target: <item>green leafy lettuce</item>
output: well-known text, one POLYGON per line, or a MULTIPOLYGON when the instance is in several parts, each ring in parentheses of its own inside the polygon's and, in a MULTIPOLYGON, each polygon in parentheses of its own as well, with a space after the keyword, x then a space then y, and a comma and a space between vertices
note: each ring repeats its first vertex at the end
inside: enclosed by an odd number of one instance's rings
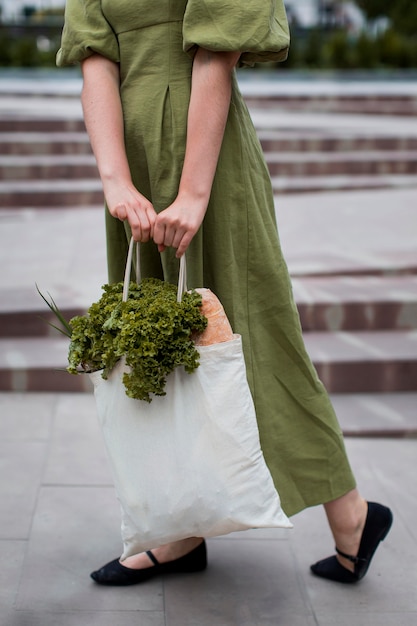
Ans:
POLYGON ((86 315, 73 317, 70 321, 71 334, 67 370, 72 374, 102 370, 102 377, 106 378, 119 359, 124 356, 130 371, 124 374, 123 381, 128 396, 150 402, 152 395, 165 395, 166 376, 177 367, 182 365, 189 374, 199 366, 199 355, 192 340, 192 333, 204 331, 208 320, 200 313, 201 297, 196 291, 184 293, 181 303, 177 303, 177 287, 157 279, 149 278, 139 284, 131 283, 127 302, 122 302, 123 284, 105 285, 101 299, 91 306, 86 315))

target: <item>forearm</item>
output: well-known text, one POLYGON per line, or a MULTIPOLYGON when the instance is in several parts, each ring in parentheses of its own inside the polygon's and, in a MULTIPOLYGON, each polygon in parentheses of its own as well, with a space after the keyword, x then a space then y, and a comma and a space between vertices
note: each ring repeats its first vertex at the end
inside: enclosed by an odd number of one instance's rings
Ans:
POLYGON ((208 205, 221 147, 230 105, 232 85, 232 72, 241 53, 215 53, 200 48, 196 54, 193 65, 191 94, 188 113, 187 132, 185 155, 178 193, 173 203, 158 215, 154 229, 154 239, 161 251, 170 246, 176 247, 178 258, 183 254, 201 225, 208 205))
POLYGON ((119 88, 119 69, 118 65, 99 55, 94 55, 84 61, 82 65, 84 83, 81 97, 85 122, 97 163, 109 212, 114 217, 129 223, 135 240, 145 242, 151 238, 156 215, 152 204, 133 185, 125 147, 123 114, 119 88))
POLYGON ((222 142, 230 104, 232 84, 232 72, 239 57, 239 53, 215 53, 200 48, 197 52, 194 60, 192 78, 192 85, 188 116, 186 151, 179 191, 179 196, 185 196, 208 203, 222 142))
POLYGON ((99 55, 93 55, 85 60, 82 64, 82 70, 84 79, 81 99, 85 123, 102 181, 103 185, 116 179, 130 181, 130 174, 125 149, 122 107, 119 92, 119 70, 118 65, 99 55))

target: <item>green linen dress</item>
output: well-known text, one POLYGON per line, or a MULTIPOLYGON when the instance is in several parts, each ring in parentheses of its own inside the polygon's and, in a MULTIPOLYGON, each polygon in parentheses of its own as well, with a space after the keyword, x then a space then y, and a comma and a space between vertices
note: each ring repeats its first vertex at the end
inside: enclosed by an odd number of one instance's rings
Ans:
MULTIPOLYGON (((235 332, 242 334, 249 383, 254 399, 263 451, 287 515, 292 515, 306 507, 333 500, 355 487, 355 482, 346 455, 341 431, 328 397, 305 350, 287 269, 279 243, 270 178, 256 133, 234 77, 232 98, 223 142, 208 209, 202 226, 187 251, 188 286, 209 288, 220 298, 235 332)), ((126 149, 134 184, 151 202, 159 213, 176 198, 184 155, 193 56, 198 45, 216 51, 242 51, 241 64, 251 65, 258 61, 285 60, 290 39, 282 0, 110 0, 67 0, 65 23, 57 62, 59 66, 77 63, 96 52, 120 64, 122 105, 124 114, 126 149)), ((110 282, 123 280, 129 229, 106 211, 107 247, 110 282)), ((179 263, 172 249, 159 254, 155 245, 151 242, 141 246, 141 264, 144 276, 155 276, 176 283, 179 263)))

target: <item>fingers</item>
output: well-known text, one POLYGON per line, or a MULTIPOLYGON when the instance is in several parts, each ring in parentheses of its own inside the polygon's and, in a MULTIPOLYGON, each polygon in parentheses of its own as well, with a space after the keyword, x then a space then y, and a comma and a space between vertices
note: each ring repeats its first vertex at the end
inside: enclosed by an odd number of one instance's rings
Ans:
POLYGON ((148 212, 142 212, 132 211, 127 214, 127 219, 131 228, 132 234, 135 241, 146 242, 152 238, 153 234, 153 226, 155 219, 152 219, 148 212))
POLYGON ((146 242, 153 238, 153 230, 156 214, 151 203, 146 200, 133 203, 129 202, 120 202, 112 208, 109 207, 109 211, 113 216, 122 221, 127 220, 131 228, 133 238, 135 241, 146 242))
POLYGON ((206 208, 199 210, 194 207, 192 211, 181 203, 174 203, 157 215, 151 203, 143 196, 135 194, 133 197, 128 195, 124 200, 112 205, 108 202, 110 214, 122 221, 128 220, 134 241, 146 242, 153 239, 158 247, 159 252, 163 252, 168 246, 176 249, 176 257, 182 257, 201 224, 206 208))
POLYGON ((165 221, 165 217, 161 213, 159 218, 157 216, 154 227, 153 238, 156 244, 166 247, 171 247, 178 248, 187 229, 177 223, 170 223, 165 221))
POLYGON ((180 243, 177 247, 176 258, 181 258, 186 251, 193 237, 192 233, 187 232, 182 238, 180 243))
POLYGON ((153 238, 161 252, 167 247, 172 247, 176 249, 176 254, 177 258, 181 257, 185 252, 200 227, 205 215, 206 205, 186 202, 178 200, 157 215, 154 225, 153 232, 153 238))
POLYGON ((117 218, 121 221, 123 221, 127 219, 127 212, 125 204, 121 203, 118 203, 112 210, 109 206, 109 210, 112 215, 117 218))
POLYGON ((153 238, 160 252, 164 251, 168 247, 172 247, 177 250, 176 255, 178 259, 184 254, 197 230, 195 226, 187 226, 176 223, 168 224, 164 222, 164 217, 161 213, 156 219, 154 227, 153 238))

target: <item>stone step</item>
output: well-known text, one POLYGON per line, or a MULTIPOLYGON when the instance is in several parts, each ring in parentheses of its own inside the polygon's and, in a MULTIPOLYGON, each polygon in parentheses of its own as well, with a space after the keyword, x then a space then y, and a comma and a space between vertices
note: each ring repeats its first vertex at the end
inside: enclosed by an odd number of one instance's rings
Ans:
POLYGON ((359 331, 357 332, 308 332, 304 335, 307 350, 325 387, 332 393, 348 393, 417 391, 417 331, 359 331))
POLYGON ((0 206, 11 209, 22 208, 48 208, 55 209, 59 207, 87 207, 93 205, 103 204, 104 200, 101 183, 98 177, 93 179, 74 179, 36 180, 0 181, 0 206))
POLYGON ((243 90, 246 103, 249 107, 282 110, 318 112, 353 114, 400 116, 417 116, 417 97, 413 94, 409 96, 403 95, 385 95, 363 94, 349 95, 331 93, 327 94, 301 94, 293 95, 287 93, 251 94, 243 90))
POLYGON ((40 292, 49 302, 53 299, 67 321, 77 315, 83 315, 92 303, 102 296, 102 287, 106 279, 106 267, 104 242, 100 235, 103 218, 103 208, 99 206, 90 206, 79 212, 75 209, 64 209, 53 213, 49 211, 33 210, 29 219, 25 221, 24 211, 17 214, 23 218, 16 223, 23 229, 32 230, 34 221, 43 230, 52 236, 57 244, 50 247, 35 236, 36 242, 30 250, 24 246, 24 253, 13 254, 15 249, 9 250, 7 257, 10 262, 10 272, 15 280, 4 281, 0 288, 0 337, 5 338, 51 337, 59 339, 60 335, 51 325, 60 326, 59 322, 42 298, 40 292), (86 239, 92 247, 86 250, 81 240, 82 236, 73 226, 78 223, 83 223, 85 227, 84 232, 95 229, 96 237, 88 235, 86 239), (86 253, 88 258, 87 275, 83 258, 86 253), (21 264, 24 258, 29 267, 21 264), (68 239, 70 248, 74 253, 68 252, 68 239), (77 243, 73 242, 78 242, 81 251, 77 250, 77 243), (54 266, 60 267, 56 273, 54 266), (65 219, 71 213, 70 220, 65 219), (104 246, 96 250, 97 245, 104 246))
POLYGON ((257 134, 265 152, 333 152, 374 151, 417 151, 417 136, 401 136, 394 134, 381 135, 364 130, 360 131, 356 129, 350 132, 343 129, 326 130, 322 128, 314 129, 286 129, 278 127, 278 118, 276 125, 270 128, 257 128, 257 134))
MULTIPOLYGON (((267 152, 266 157, 271 176, 287 177, 328 176, 371 176, 408 175, 417 173, 417 151, 377 152, 364 152, 348 152, 336 153, 330 152, 296 153, 267 152)), ((0 156, 0 180, 10 181, 17 180, 70 179, 99 178, 95 160, 93 154, 43 154, 41 155, 12 155, 0 156)))
POLYGON ((347 175, 359 176, 378 175, 382 176, 391 175, 408 175, 417 173, 417 151, 362 151, 360 152, 316 152, 298 153, 266 152, 266 159, 271 176, 303 177, 310 176, 334 176, 347 175))
MULTIPOLYGON (((314 114, 321 113, 340 113, 363 114, 372 113, 378 116, 385 114, 396 115, 396 106, 383 99, 376 99, 372 107, 366 106, 362 110, 359 101, 353 106, 347 104, 340 108, 333 106, 333 102, 330 98, 328 109, 324 104, 324 100, 318 99, 315 103, 311 99, 269 98, 253 98, 247 97, 246 100, 252 113, 264 112, 269 114, 274 111, 274 123, 271 128, 276 129, 280 121, 280 111, 305 112, 314 114)), ((44 115, 37 110, 35 115, 30 112, 32 107, 28 106, 27 112, 21 111, 16 115, 2 115, 0 119, 0 133, 19 132, 85 132, 85 126, 81 113, 81 109, 76 108, 75 113, 71 111, 71 115, 66 116, 59 112, 49 115, 44 115)), ((405 108, 400 105, 401 116, 407 108, 412 116, 417 115, 417 98, 406 104, 405 108)), ((32 99, 34 108, 45 106, 44 101, 37 102, 36 98, 32 99)), ((16 100, 22 109, 22 99, 16 100)), ((54 100, 46 99, 48 106, 54 100)), ((254 114, 254 121, 256 126, 257 116, 254 114)))
POLYGON ((43 133, 56 132, 85 132, 85 127, 82 117, 77 117, 65 118, 50 116, 26 116, 20 115, 17 117, 7 117, 0 118, 0 133, 21 132, 39 132, 43 133))
POLYGON ((394 174, 386 175, 350 175, 319 176, 272 176, 272 185, 274 193, 282 194, 335 191, 342 191, 404 188, 417 187, 417 178, 415 174, 405 175, 394 174))
MULTIPOLYGON (((330 393, 368 393, 417 391, 417 331, 387 331, 381 332, 331 333, 305 333, 306 346, 321 379, 330 393)), ((44 337, 40 338, 8 338, 0 340, 0 391, 84 391, 92 387, 85 375, 73 376, 65 372, 68 344, 65 338, 44 337)))
POLYGON ((292 281, 294 294, 304 331, 399 330, 417 329, 417 275, 389 275, 387 276, 327 276, 293 277, 292 281))
POLYGON ((91 154, 91 148, 89 142, 88 136, 86 132, 56 131, 40 132, 26 132, 17 131, 13 132, 0 132, 0 154, 5 155, 28 155, 67 154, 91 154))
MULTIPOLYGON (((4 209, 51 208, 56 209, 60 207, 82 207, 102 204, 104 200, 100 178, 71 179, 67 177, 63 179, 26 180, 16 180, 0 181, 0 206, 4 209)), ((417 187, 417 179, 416 175, 390 175, 303 176, 272 176, 272 186, 275 194, 287 194, 324 191, 380 189, 417 187)))
MULTIPOLYGON (((417 275, 389 275, 387 276, 356 276, 294 277, 292 281, 295 300, 297 305, 303 330, 308 331, 413 330, 417 330, 417 275)), ((27 337, 56 336, 57 332, 49 324, 57 324, 57 320, 42 301, 35 289, 23 293, 0 288, 0 337, 27 337)), ((72 292, 70 298, 64 289, 60 290, 54 289, 54 298, 67 321, 75 316, 84 314, 91 302, 72 292)))
MULTIPOLYGON (((56 338, 59 334, 57 330, 52 327, 52 325, 61 327, 55 315, 44 306, 41 305, 37 308, 17 311, 7 310, 0 311, 0 338, 25 338, 48 337, 56 338)), ((68 307, 62 306, 59 302, 59 307, 64 317, 67 321, 76 316, 85 314, 88 307, 68 307)))
POLYGON ((21 181, 54 179, 68 179, 72 181, 76 179, 90 179, 99 177, 95 159, 92 154, 49 154, 45 155, 14 155, 0 156, 0 180, 11 181, 21 181))
MULTIPOLYGON (((380 135, 366 131, 361 132, 331 131, 308 129, 302 131, 295 129, 283 129, 274 127, 269 129, 262 128, 258 129, 258 136, 265 152, 337 152, 368 151, 413 151, 417 150, 417 137, 413 136, 380 135)), ((28 131, 0 132, 0 154, 22 155, 37 154, 68 154, 91 153, 88 136, 85 130, 79 131, 63 130, 59 131, 52 129, 42 131, 28 131)), ((55 128, 56 122, 50 124, 55 128)))
POLYGON ((91 383, 86 375, 71 375, 65 371, 67 360, 68 341, 64 338, 46 338, 4 339, 0 340, 0 391, 41 391, 48 392, 52 391, 79 392, 91 390, 91 383))
MULTIPOLYGON (((378 115, 417 115, 417 94, 411 79, 396 76, 396 81, 389 78, 385 81, 370 80, 368 75, 360 76, 346 76, 344 72, 342 79, 337 74, 330 76, 316 75, 310 71, 303 74, 282 73, 275 70, 267 73, 245 69, 238 72, 238 79, 241 91, 248 105, 281 108, 299 109, 372 113, 378 115)), ((58 83, 55 81, 26 79, 22 80, 8 79, 7 83, 0 86, 1 97, 11 100, 18 98, 27 100, 44 101, 64 100, 78 102, 83 82, 79 77, 58 83)))

